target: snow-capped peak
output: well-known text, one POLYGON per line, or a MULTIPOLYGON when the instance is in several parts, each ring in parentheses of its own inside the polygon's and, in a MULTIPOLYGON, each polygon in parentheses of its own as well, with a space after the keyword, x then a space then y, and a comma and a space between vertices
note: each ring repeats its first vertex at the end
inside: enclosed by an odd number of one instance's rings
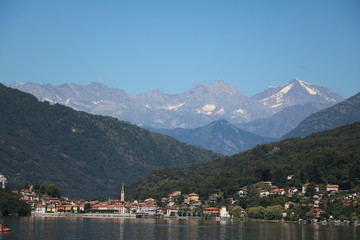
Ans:
POLYGON ((300 78, 295 78, 293 79, 292 79, 289 85, 292 84, 298 84, 310 94, 313 95, 319 94, 320 93, 317 89, 317 87, 310 83, 308 83, 299 79, 300 78))
POLYGON ((306 90, 309 94, 314 95, 319 94, 319 92, 316 88, 310 87, 311 85, 310 86, 307 84, 304 83, 306 82, 300 82, 301 86, 306 89, 306 90))
POLYGON ((281 92, 279 93, 285 94, 291 90, 294 85, 293 83, 287 85, 279 91, 281 92))
POLYGON ((24 83, 17 81, 13 83, 12 86, 14 88, 16 88, 20 86, 24 85, 24 83))
POLYGON ((308 102, 312 102, 333 103, 337 102, 341 100, 341 96, 331 93, 328 89, 311 84, 301 80, 298 78, 294 78, 287 84, 282 86, 269 88, 263 92, 254 96, 253 99, 257 100, 265 106, 269 108, 274 112, 277 112, 289 106, 300 104, 304 104, 308 102))

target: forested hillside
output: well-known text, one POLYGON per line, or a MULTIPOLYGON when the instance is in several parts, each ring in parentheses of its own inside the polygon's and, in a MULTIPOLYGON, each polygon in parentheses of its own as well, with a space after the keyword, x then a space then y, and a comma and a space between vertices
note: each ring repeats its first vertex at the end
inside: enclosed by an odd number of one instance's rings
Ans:
POLYGON ((148 131, 128 123, 119 121, 111 117, 98 116, 78 111, 58 104, 52 105, 46 102, 39 102, 34 96, 0 85, 0 172, 6 175, 10 185, 14 187, 25 182, 35 183, 50 182, 59 185, 62 190, 62 196, 68 196, 74 198, 89 198, 98 196, 109 197, 115 197, 121 186, 121 182, 130 183, 150 172, 151 170, 166 167, 182 167, 207 162, 217 158, 221 155, 213 153, 202 148, 181 143, 172 138, 148 131))
POLYGON ((195 192, 206 198, 211 193, 223 192, 225 197, 232 197, 241 187, 261 181, 272 181, 274 185, 282 187, 288 184, 287 175, 296 175, 297 185, 310 182, 318 183, 339 184, 341 189, 348 189, 359 186, 360 174, 360 121, 353 124, 314 134, 304 138, 287 139, 282 141, 258 146, 248 151, 194 167, 179 169, 165 169, 156 171, 128 187, 133 198, 156 197, 164 196, 168 193, 177 190, 187 193, 195 192))

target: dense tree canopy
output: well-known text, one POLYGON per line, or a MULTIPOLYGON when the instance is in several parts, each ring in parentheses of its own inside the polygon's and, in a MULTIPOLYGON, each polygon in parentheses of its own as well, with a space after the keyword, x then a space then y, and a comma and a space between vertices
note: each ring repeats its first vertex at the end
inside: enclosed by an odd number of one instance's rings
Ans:
POLYGON ((31 206, 24 201, 20 200, 18 195, 15 194, 10 191, 0 188, 0 216, 4 216, 15 215, 23 216, 30 215, 31 213, 31 206))
MULTIPOLYGON (((209 163, 202 164, 192 168, 157 170, 129 187, 133 198, 156 197, 161 197, 174 190, 183 190, 183 192, 197 192, 204 198, 220 190, 224 193, 224 197, 232 197, 241 187, 261 181, 273 181, 274 185, 285 187, 293 186, 300 187, 303 183, 330 184, 339 184, 341 189, 345 190, 359 186, 360 172, 360 122, 311 135, 305 138, 299 138, 289 139, 274 143, 257 146, 251 150, 228 157, 209 163), (294 179, 289 181, 285 178, 289 175, 295 175, 294 179)), ((256 189, 249 189, 249 196, 256 196, 256 189)), ((311 185, 307 194, 311 195, 314 189, 311 185)))

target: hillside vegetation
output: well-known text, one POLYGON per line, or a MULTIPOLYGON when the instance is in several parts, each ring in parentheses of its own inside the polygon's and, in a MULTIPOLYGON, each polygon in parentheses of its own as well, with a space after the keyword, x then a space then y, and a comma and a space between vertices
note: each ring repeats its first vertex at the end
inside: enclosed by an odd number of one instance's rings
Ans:
POLYGON ((274 185, 283 186, 287 184, 286 177, 293 174, 297 176, 298 184, 310 182, 319 183, 339 184, 341 189, 349 189, 358 186, 360 178, 360 122, 353 124, 314 134, 304 138, 289 139, 274 143, 261 145, 245 152, 194 167, 179 169, 165 169, 156 171, 128 187, 131 192, 131 197, 135 199, 147 197, 152 197, 156 198, 167 195, 167 193, 177 190, 187 193, 195 192, 206 198, 211 193, 223 192, 225 197, 232 197, 241 187, 261 181, 272 181, 274 185))
POLYGON ((58 104, 52 105, 46 102, 39 102, 34 96, 0 85, 0 172, 6 175, 10 185, 14 187, 25 182, 37 183, 44 182, 56 183, 62 190, 62 195, 74 198, 89 198, 98 196, 109 197, 116 197, 122 182, 130 183, 150 172, 151 170, 166 167, 182 167, 202 163, 216 159, 219 155, 201 148, 181 143, 172 138, 148 131, 128 123, 119 121, 111 117, 98 116, 74 110, 58 104))

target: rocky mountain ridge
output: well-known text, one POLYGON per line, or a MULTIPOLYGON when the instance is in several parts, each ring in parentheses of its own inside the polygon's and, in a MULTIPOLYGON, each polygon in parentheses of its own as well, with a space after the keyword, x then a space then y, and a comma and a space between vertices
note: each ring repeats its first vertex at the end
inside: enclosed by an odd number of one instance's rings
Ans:
POLYGON ((159 89, 135 96, 128 95, 124 90, 107 87, 99 83, 92 83, 88 85, 65 84, 58 86, 50 84, 42 85, 34 83, 14 83, 11 87, 32 94, 42 101, 47 101, 51 103, 57 103, 90 113, 110 116, 142 126, 171 129, 176 128, 195 128, 203 126, 220 119, 225 119, 233 124, 239 124, 269 117, 287 107, 310 102, 334 104, 343 100, 341 96, 332 92, 325 88, 306 83, 298 79, 293 79, 290 83, 280 87, 272 87, 250 98, 232 86, 222 81, 218 81, 213 84, 202 84, 180 94, 163 94, 159 89))
POLYGON ((236 127, 225 120, 221 119, 213 122, 203 127, 192 129, 185 129, 181 128, 171 129, 149 129, 155 132, 167 135, 173 137, 178 140, 186 143, 203 147, 214 152, 217 152, 226 155, 230 155, 247 150, 259 144, 271 142, 277 140, 274 138, 263 137, 246 131, 236 127))
POLYGON ((359 93, 337 104, 325 109, 318 112, 312 114, 299 123, 297 127, 288 133, 283 136, 283 138, 299 137, 303 137, 308 135, 314 133, 330 129, 360 121, 360 91, 359 93))
POLYGON ((304 119, 309 115, 324 109, 332 105, 328 103, 316 103, 311 102, 301 105, 296 105, 288 107, 275 114, 268 118, 255 120, 250 122, 242 123, 235 125, 241 129, 245 129, 250 132, 258 135, 263 136, 275 138, 279 138, 292 130, 304 119))
POLYGON ((330 92, 327 88, 314 85, 303 81, 297 78, 291 80, 288 84, 278 87, 270 87, 266 90, 252 97, 252 99, 258 101, 264 105, 268 109, 274 113, 276 113, 288 107, 298 105, 302 105, 310 102, 315 103, 320 103, 335 104, 344 100, 343 96, 330 92))

